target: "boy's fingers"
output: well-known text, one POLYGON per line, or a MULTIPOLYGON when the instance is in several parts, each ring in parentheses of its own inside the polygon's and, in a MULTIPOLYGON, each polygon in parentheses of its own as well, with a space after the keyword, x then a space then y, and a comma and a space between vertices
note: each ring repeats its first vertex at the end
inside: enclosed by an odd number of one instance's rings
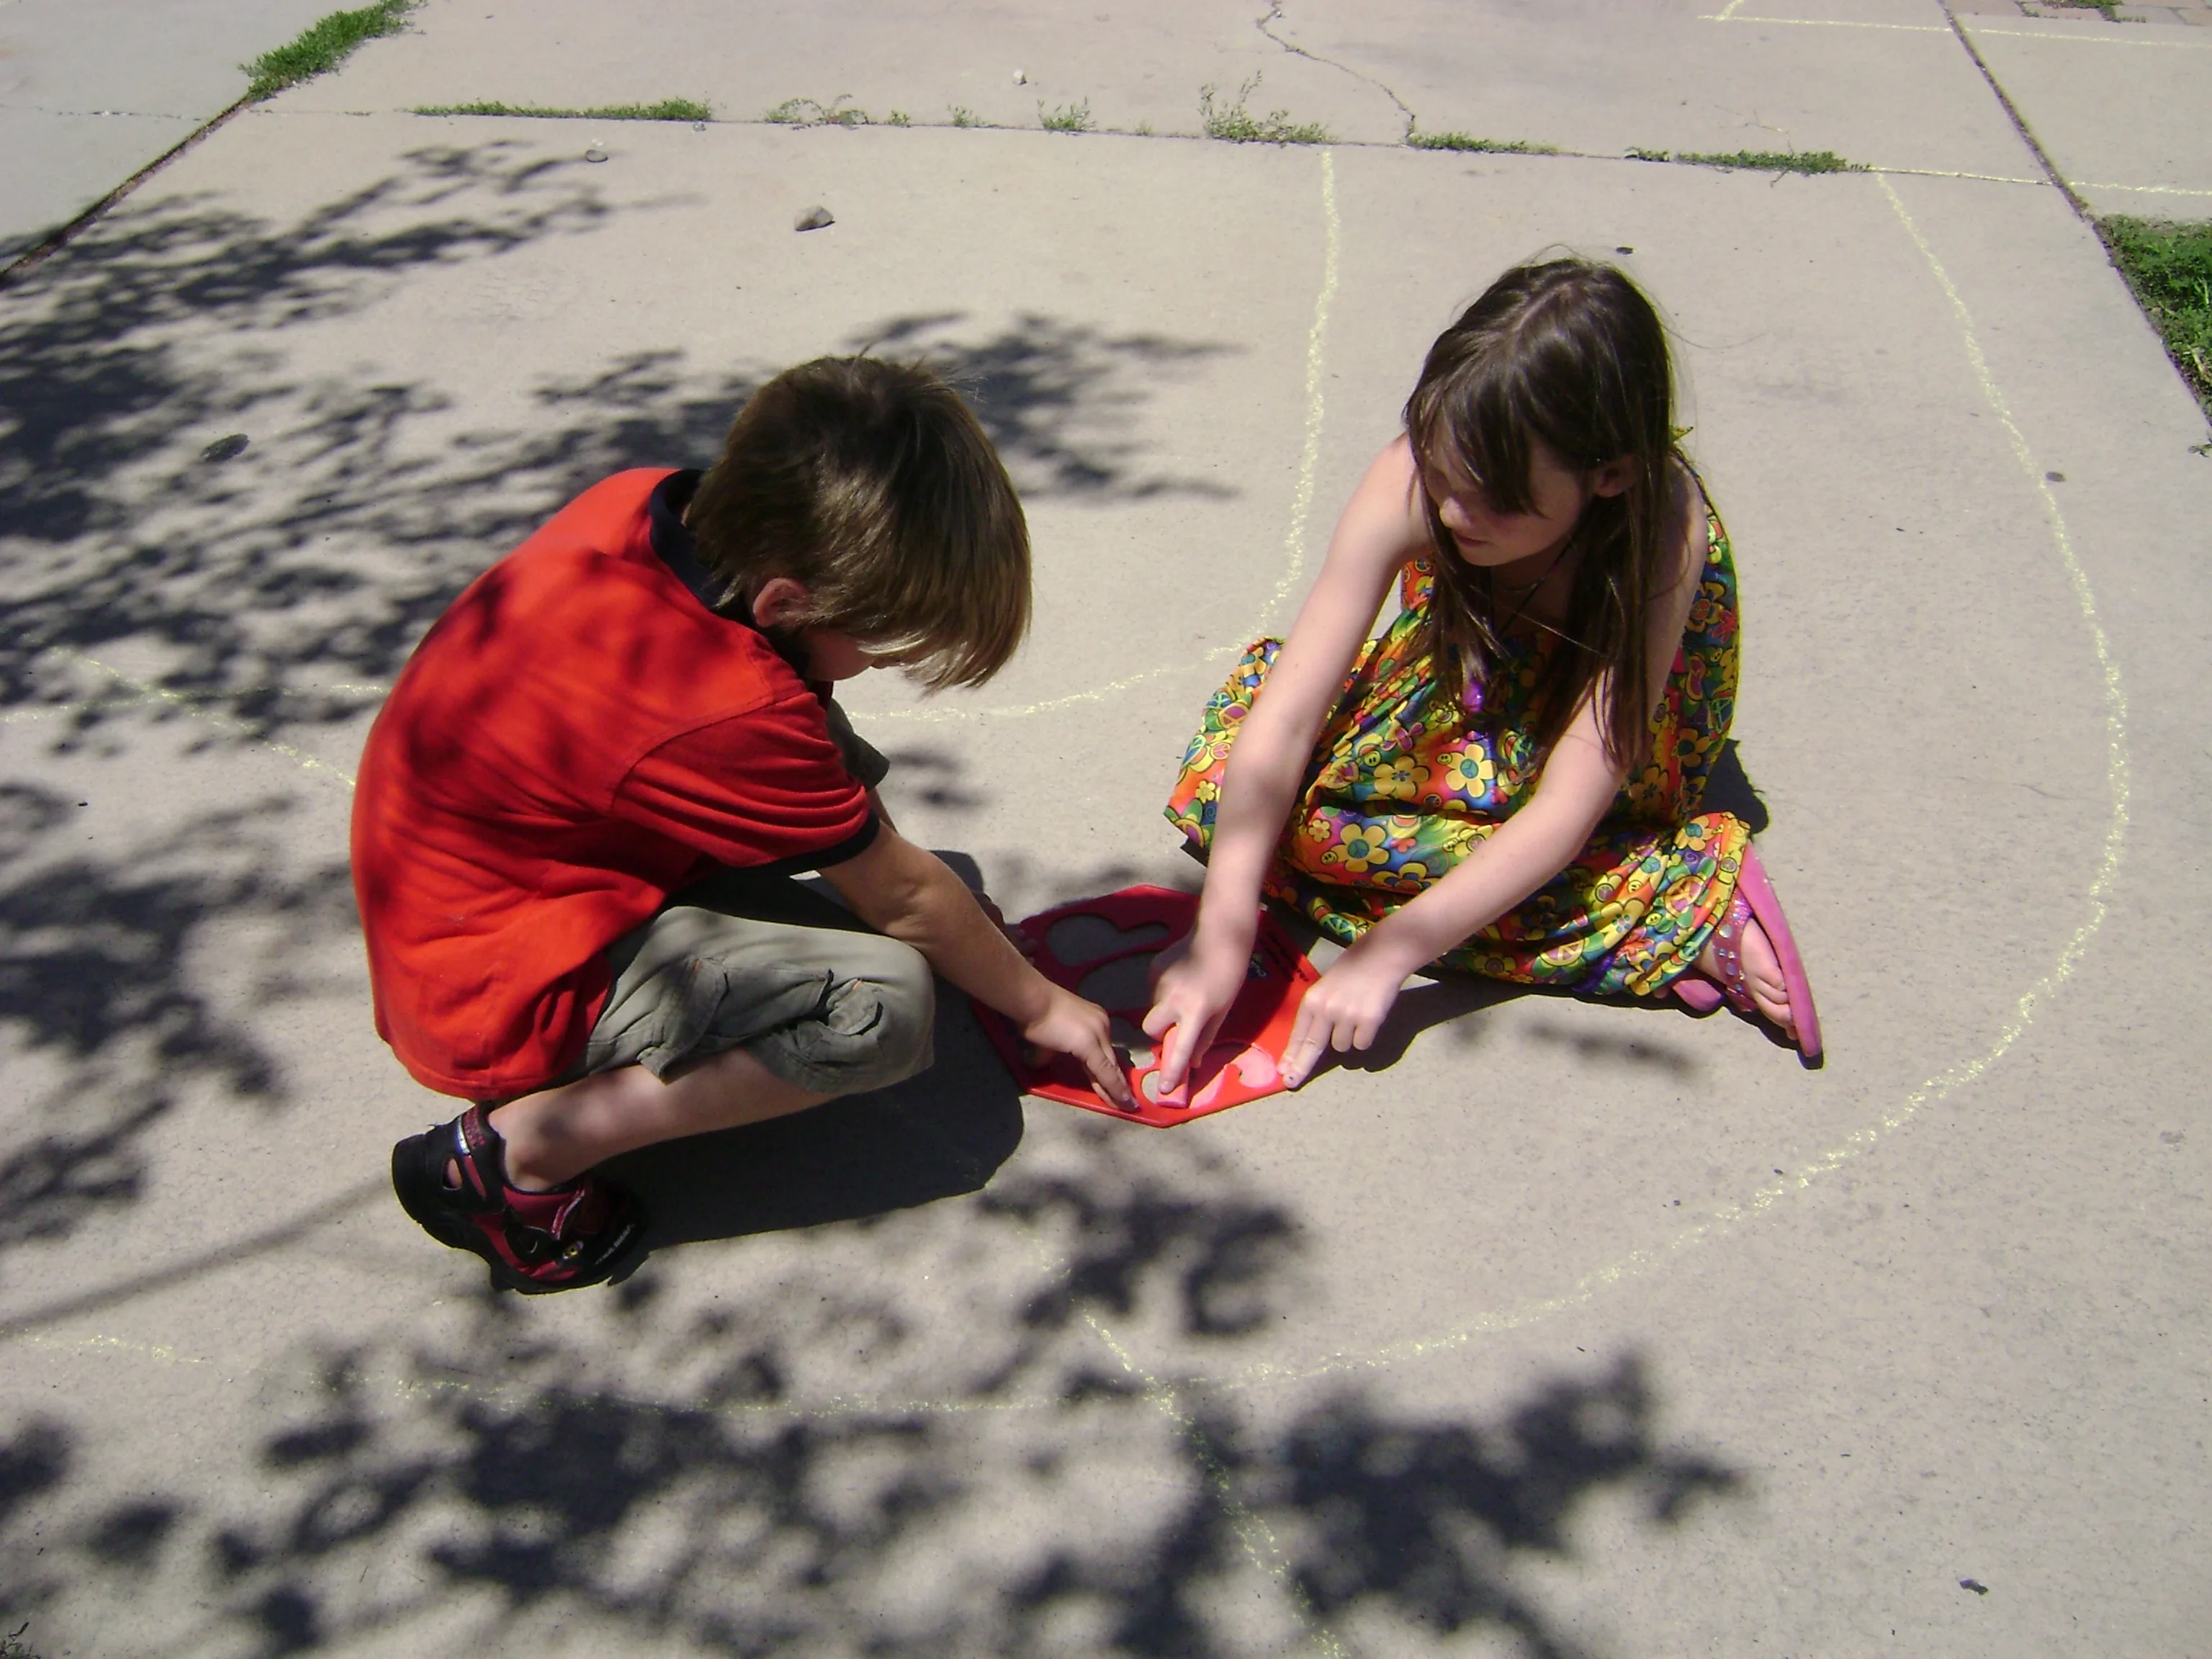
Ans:
POLYGON ((1110 1043, 1088 1047, 1082 1057, 1100 1092, 1114 1103, 1126 1108, 1134 1106, 1134 1097, 1110 1043))

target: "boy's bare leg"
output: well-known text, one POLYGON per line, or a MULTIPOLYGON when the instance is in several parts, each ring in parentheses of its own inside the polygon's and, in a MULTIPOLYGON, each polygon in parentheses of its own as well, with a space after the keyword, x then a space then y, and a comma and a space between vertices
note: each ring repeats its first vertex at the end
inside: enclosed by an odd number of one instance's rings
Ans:
POLYGON ((507 1177, 519 1188, 543 1190, 563 1184, 610 1157, 657 1142, 772 1119, 823 1103, 832 1096, 807 1092, 775 1076, 744 1048, 733 1048, 688 1067, 665 1082, 639 1064, 622 1066, 508 1102, 489 1113, 489 1122, 505 1141, 507 1177))

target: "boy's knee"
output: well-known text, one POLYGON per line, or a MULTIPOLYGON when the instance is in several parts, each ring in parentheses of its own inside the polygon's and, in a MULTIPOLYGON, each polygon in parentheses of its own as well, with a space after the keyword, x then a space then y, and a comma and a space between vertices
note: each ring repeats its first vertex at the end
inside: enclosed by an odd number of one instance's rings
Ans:
POLYGON ((766 1066, 791 1083, 817 1093, 842 1096, 887 1087, 927 1069, 933 1060, 934 981, 927 962, 913 948, 890 939, 854 935, 866 943, 844 972, 836 977, 815 1016, 767 1035, 749 1045, 766 1066))

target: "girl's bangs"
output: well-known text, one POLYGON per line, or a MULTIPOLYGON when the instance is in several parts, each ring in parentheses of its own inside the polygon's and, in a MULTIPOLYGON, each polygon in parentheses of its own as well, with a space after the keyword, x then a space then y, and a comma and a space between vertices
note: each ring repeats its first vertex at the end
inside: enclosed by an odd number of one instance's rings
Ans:
POLYGON ((1438 387, 1440 395, 1424 400, 1411 436, 1417 459, 1425 470, 1431 463, 1459 473, 1481 492, 1490 509, 1504 514, 1525 513, 1534 506, 1531 469, 1534 444, 1523 377, 1501 372, 1497 353, 1488 353, 1454 384, 1438 387))

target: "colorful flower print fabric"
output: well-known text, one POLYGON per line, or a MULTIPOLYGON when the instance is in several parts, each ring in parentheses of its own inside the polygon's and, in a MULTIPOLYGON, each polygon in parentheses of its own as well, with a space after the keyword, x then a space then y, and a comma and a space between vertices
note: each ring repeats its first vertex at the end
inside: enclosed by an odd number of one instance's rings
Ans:
MULTIPOLYGON (((1472 731, 1453 687, 1440 686, 1417 644, 1433 585, 1425 557, 1411 562, 1401 581, 1401 615, 1363 652, 1317 750, 1264 887, 1345 945, 1451 869, 1534 793, 1540 772, 1529 706, 1556 638, 1534 630, 1506 640, 1500 708, 1492 731, 1472 731)), ((1512 981, 1595 994, 1655 995, 1693 965, 1712 929, 1724 918, 1750 831, 1732 814, 1699 811, 1707 779, 1730 728, 1738 675, 1738 607, 1733 556, 1718 517, 1710 517, 1702 586, 1650 728, 1650 759, 1623 788, 1584 851, 1553 881, 1442 959, 1444 965, 1512 981)), ((1207 706, 1167 808, 1166 816, 1201 850, 1210 842, 1227 754, 1281 647, 1273 638, 1255 641, 1207 706)))

